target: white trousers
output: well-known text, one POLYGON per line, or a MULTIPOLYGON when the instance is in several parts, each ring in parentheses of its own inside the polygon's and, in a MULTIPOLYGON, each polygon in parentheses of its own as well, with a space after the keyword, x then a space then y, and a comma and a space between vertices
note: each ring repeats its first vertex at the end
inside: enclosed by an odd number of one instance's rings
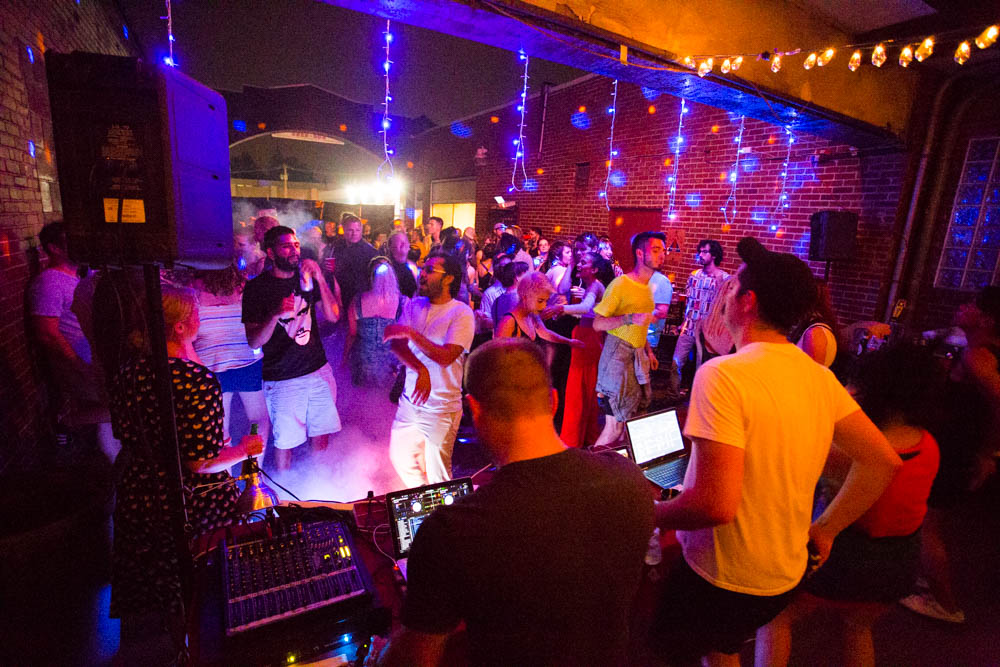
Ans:
POLYGON ((413 404, 402 396, 391 428, 389 453, 392 464, 404 484, 404 488, 412 488, 432 483, 439 483, 451 479, 451 462, 454 445, 462 414, 461 409, 454 412, 431 412, 413 404))

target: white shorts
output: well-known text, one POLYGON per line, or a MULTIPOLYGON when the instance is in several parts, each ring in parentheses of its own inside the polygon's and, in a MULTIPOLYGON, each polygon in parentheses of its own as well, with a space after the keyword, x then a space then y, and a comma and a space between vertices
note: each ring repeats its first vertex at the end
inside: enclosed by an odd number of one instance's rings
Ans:
POLYGON ((336 384, 331 367, 326 364, 319 369, 307 375, 287 380, 263 381, 263 389, 272 426, 275 447, 279 449, 291 449, 304 443, 308 438, 341 431, 341 422, 336 407, 336 384))

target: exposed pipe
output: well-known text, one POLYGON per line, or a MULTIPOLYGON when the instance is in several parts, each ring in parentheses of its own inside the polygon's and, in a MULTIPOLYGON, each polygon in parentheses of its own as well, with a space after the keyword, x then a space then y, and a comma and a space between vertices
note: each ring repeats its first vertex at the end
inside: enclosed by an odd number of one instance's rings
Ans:
POLYGON ((543 84, 542 98, 543 104, 540 130, 539 137, 538 153, 540 156, 542 152, 547 111, 547 105, 551 84, 547 83, 543 84))
POLYGON ((958 77, 954 76, 948 79, 936 94, 928 129, 921 151, 920 160, 912 191, 906 219, 902 233, 889 287, 886 305, 882 320, 887 323, 890 319, 894 309, 899 286, 909 250, 909 239, 917 215, 918 203, 922 190, 928 164, 933 147, 941 122, 941 113, 945 97, 958 77))

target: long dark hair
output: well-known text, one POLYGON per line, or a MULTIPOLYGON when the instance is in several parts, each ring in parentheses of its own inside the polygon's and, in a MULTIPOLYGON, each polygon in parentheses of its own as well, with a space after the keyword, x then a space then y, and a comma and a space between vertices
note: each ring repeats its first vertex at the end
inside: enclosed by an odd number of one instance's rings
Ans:
POLYGON ((545 261, 542 265, 539 270, 546 273, 552 268, 554 261, 560 257, 564 248, 571 248, 570 244, 564 241, 557 241, 551 244, 545 261))

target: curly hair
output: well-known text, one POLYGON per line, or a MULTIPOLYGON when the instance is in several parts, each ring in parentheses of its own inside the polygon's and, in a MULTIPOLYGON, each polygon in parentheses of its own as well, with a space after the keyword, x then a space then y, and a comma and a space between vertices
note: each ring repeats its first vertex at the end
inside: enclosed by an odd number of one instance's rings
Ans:
POLYGON ((217 296, 229 296, 235 294, 242 293, 246 283, 245 277, 234 265, 223 269, 213 270, 200 270, 195 272, 194 277, 205 291, 217 296))

